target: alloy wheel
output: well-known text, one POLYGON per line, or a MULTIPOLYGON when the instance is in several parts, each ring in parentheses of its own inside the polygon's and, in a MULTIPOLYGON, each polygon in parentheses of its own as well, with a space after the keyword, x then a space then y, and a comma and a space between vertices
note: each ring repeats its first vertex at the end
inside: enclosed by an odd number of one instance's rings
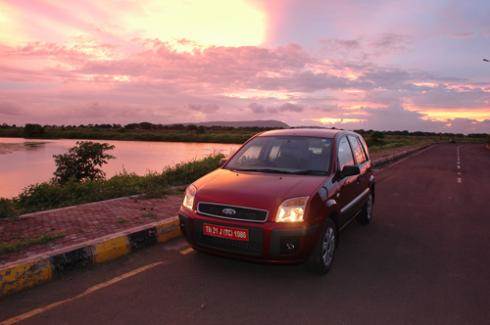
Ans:
POLYGON ((329 266, 332 262, 335 250, 335 241, 336 241, 334 228, 328 227, 325 233, 322 244, 322 259, 325 266, 329 266))

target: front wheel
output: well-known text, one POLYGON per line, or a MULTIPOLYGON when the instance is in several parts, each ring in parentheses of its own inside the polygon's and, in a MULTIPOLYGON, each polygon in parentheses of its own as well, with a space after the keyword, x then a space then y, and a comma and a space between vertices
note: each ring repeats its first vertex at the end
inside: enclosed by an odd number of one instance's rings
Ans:
POLYGON ((374 198, 373 197, 372 193, 369 193, 368 199, 367 200, 364 206, 361 211, 357 217, 357 220, 360 224, 365 225, 372 223, 373 219, 374 198))
POLYGON ((335 254, 335 250, 337 246, 337 229, 335 223, 331 219, 327 219, 324 231, 320 239, 315 247, 313 252, 308 261, 308 266, 310 270, 316 273, 320 274, 324 274, 328 273, 332 266, 335 254))

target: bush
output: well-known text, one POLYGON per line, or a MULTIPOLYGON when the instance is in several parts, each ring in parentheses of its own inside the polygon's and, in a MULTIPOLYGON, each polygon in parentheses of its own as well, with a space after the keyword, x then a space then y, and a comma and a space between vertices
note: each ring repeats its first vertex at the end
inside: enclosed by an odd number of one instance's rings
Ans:
POLYGON ((222 158, 225 157, 221 154, 210 156, 205 158, 201 160, 196 160, 191 162, 178 164, 174 167, 168 168, 162 172, 161 176, 165 181, 167 183, 171 185, 181 185, 188 184, 210 172, 218 167, 222 158))
POLYGON ((4 218, 16 216, 17 214, 17 209, 13 200, 6 199, 2 198, 0 198, 0 218, 4 218))
POLYGON ((70 149, 68 153, 53 156, 56 164, 53 181, 59 184, 64 184, 70 181, 74 181, 79 182, 100 180, 105 178, 105 174, 100 167, 105 164, 106 164, 109 159, 115 158, 105 152, 114 149, 114 146, 106 143, 100 143, 89 141, 80 141, 76 142, 76 146, 70 149))

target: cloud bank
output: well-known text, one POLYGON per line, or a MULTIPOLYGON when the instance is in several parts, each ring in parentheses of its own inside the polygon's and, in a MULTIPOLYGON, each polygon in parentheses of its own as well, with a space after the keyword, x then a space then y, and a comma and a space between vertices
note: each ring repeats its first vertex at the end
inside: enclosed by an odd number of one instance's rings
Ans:
MULTIPOLYGON (((121 27, 133 26, 134 21, 123 17, 120 8, 113 8, 121 21, 116 21, 99 6, 90 3, 78 4, 79 15, 63 7, 49 8, 41 2, 26 2, 21 5, 8 7, 13 23, 16 14, 25 13, 37 28, 19 27, 27 36, 20 42, 0 38, 0 122, 21 124, 31 122, 47 124, 124 123, 147 121, 158 123, 200 122, 214 120, 238 120, 279 119, 291 125, 319 125, 351 128, 466 132, 490 132, 490 82, 457 77, 419 68, 401 68, 395 59, 413 50, 419 40, 408 31, 372 32, 366 35, 339 37, 319 37, 314 47, 289 42, 279 45, 273 43, 241 46, 227 41, 220 45, 205 43, 185 38, 163 40, 158 33, 144 33, 135 28, 130 31, 121 27), (41 35, 40 31, 54 24, 71 27, 63 35, 51 34, 41 35), (109 22, 103 27, 93 24, 94 19, 109 22)), ((151 15, 147 7, 128 2, 122 8, 139 18, 151 15)), ((444 31, 449 40, 471 39, 476 33, 444 31)), ((246 43, 253 43, 254 37, 248 37, 246 43)), ((149 19, 144 26, 151 26, 149 19)))

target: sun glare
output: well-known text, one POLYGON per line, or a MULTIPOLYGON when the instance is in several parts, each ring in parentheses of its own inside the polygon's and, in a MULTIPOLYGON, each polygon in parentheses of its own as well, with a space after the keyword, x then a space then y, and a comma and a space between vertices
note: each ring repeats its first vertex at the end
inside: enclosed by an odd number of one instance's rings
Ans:
POLYGON ((148 38, 157 38, 163 41, 170 41, 178 39, 187 39, 206 46, 232 46, 259 45, 265 41, 266 33, 266 26, 265 13, 244 0, 231 0, 223 1, 217 0, 199 1, 170 1, 160 2, 156 1, 143 7, 143 11, 136 14, 128 13, 123 20, 129 30, 148 38))
POLYGON ((315 120, 323 124, 333 124, 352 123, 359 123, 363 121, 362 119, 350 118, 333 118, 326 117, 315 120))
POLYGON ((438 121, 448 121, 448 120, 461 118, 462 119, 470 119, 481 122, 490 119, 490 110, 470 110, 465 110, 449 111, 439 110, 425 110, 419 112, 426 116, 426 119, 438 121))

